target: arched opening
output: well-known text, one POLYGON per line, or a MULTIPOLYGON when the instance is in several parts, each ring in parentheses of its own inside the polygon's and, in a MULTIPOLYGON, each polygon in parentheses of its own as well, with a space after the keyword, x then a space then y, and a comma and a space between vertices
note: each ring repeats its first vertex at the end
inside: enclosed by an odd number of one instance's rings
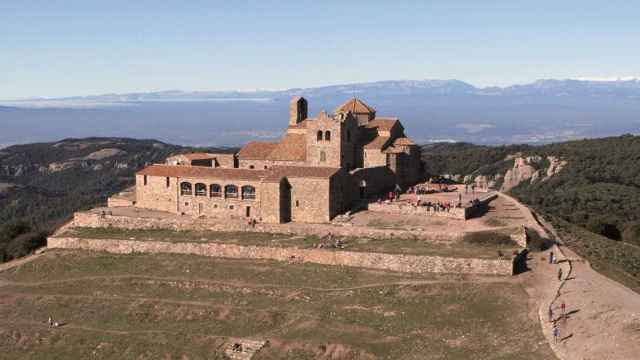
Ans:
POLYGON ((207 188, 205 184, 201 183, 196 183, 195 186, 195 195, 198 196, 205 196, 207 195, 206 190, 207 192, 207 188))
POLYGON ((221 197, 221 186, 218 184, 211 184, 210 187, 210 197, 221 197))
POLYGON ((280 222, 283 223, 290 222, 291 220, 291 186, 287 180, 283 178, 280 183, 280 222))
POLYGON ((326 160, 326 155, 325 151, 320 151, 320 162, 325 162, 326 160))
POLYGON ((326 131, 325 133, 324 140, 326 141, 330 141, 331 139, 331 135, 330 131, 326 131))
POLYGON ((350 130, 347 130, 346 135, 346 141, 349 142, 351 141, 351 135, 350 130))
POLYGON ((242 199, 252 200, 256 198, 256 192, 255 187, 248 185, 241 187, 242 193, 242 199))
POLYGON ((181 195, 192 195, 192 184, 188 182, 182 182, 180 186, 181 191, 181 195))
POLYGON ((225 188, 225 198, 237 198, 238 196, 238 190, 237 186, 233 185, 226 185, 225 188))
POLYGON ((322 131, 318 131, 317 134, 317 141, 322 141, 323 135, 322 131))

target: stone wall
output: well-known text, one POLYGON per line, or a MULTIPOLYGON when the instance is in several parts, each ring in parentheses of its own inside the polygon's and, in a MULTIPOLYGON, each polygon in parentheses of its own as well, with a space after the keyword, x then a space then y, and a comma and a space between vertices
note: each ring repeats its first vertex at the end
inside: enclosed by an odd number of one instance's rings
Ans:
POLYGON ((393 238, 417 239, 447 242, 463 239, 463 233, 429 231, 422 229, 407 228, 406 230, 380 229, 363 226, 354 226, 335 224, 315 224, 293 223, 276 224, 270 223, 258 223, 255 227, 248 225, 246 221, 240 221, 210 218, 196 218, 189 216, 169 216, 161 218, 149 217, 120 216, 107 214, 102 215, 100 211, 89 211, 74 213, 73 227, 82 227, 105 228, 112 227, 126 229, 167 229, 179 231, 216 231, 231 232, 240 231, 291 234, 310 236, 321 236, 332 235, 342 237, 360 237, 380 239, 393 238))
POLYGON ((114 196, 112 196, 108 198, 107 202, 107 206, 110 207, 125 207, 134 206, 136 202, 126 198, 114 196))
POLYGON ((387 165, 381 166, 357 169, 352 171, 351 174, 353 176, 354 190, 359 196, 360 189, 360 185, 365 185, 365 192, 364 197, 367 198, 381 194, 384 190, 391 190, 395 187, 396 181, 395 175, 387 165))
POLYGON ((443 257, 341 251, 314 249, 282 248, 251 246, 242 246, 230 244, 198 243, 175 243, 159 241, 143 241, 75 238, 65 237, 53 237, 48 239, 48 247, 52 248, 89 250, 125 254, 138 252, 143 253, 169 253, 240 259, 264 259, 282 261, 308 262, 327 265, 357 267, 413 273, 448 273, 498 275, 512 275, 513 269, 512 260, 500 259, 493 260, 481 259, 447 258, 443 257))
POLYGON ((494 193, 481 199, 475 204, 470 206, 459 208, 456 207, 452 208, 448 211, 434 211, 425 206, 417 207, 409 203, 403 202, 394 202, 388 203, 384 202, 378 203, 371 203, 367 206, 369 211, 387 213, 394 213, 412 215, 417 215, 435 217, 441 217, 464 220, 474 217, 480 216, 488 210, 488 204, 498 196, 494 193))
POLYGON ((177 212, 178 206, 178 194, 179 188, 177 178, 171 178, 156 176, 136 175, 136 185, 135 189, 136 197, 136 206, 143 208, 154 209, 170 212, 177 212))

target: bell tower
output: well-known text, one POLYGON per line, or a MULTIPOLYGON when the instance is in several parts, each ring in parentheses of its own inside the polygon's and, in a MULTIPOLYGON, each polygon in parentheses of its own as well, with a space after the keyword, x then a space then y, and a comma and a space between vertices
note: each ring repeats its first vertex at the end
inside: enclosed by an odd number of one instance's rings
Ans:
POLYGON ((306 99, 302 97, 293 97, 290 103, 290 113, 289 126, 294 126, 305 120, 307 117, 307 108, 308 108, 306 99))

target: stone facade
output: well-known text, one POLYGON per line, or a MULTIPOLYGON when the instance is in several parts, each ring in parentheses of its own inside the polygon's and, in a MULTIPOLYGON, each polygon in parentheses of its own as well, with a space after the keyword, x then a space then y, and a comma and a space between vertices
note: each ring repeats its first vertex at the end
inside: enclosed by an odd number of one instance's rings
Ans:
MULTIPOLYGON (((214 154, 204 153, 182 154, 168 158, 165 165, 152 165, 136 173, 136 207, 195 216, 207 216, 254 219, 260 222, 281 223, 289 221, 311 223, 328 222, 337 215, 351 209, 354 204, 400 185, 406 187, 421 180, 422 168, 419 149, 404 133, 404 129, 397 118, 377 118, 375 110, 357 99, 352 99, 336 109, 335 114, 330 115, 323 111, 315 118, 308 118, 308 104, 304 98, 298 97, 291 100, 288 128, 280 143, 250 142, 236 154, 214 154)), ((109 203, 116 207, 124 203, 113 200, 109 203)))

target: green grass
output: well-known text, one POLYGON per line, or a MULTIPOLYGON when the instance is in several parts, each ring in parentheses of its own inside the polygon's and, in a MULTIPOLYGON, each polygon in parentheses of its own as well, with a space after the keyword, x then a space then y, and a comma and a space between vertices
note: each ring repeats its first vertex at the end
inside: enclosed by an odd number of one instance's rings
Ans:
POLYGON ((312 359, 320 357, 343 359, 469 359, 545 359, 553 357, 535 319, 529 319, 528 298, 521 283, 509 278, 500 278, 441 275, 422 276, 307 264, 286 264, 277 262, 230 260, 181 255, 143 254, 120 255, 75 251, 52 251, 40 259, 0 274, 0 338, 1 358, 99 358, 103 359, 178 358, 185 356, 191 359, 222 358, 221 352, 228 337, 267 338, 271 343, 255 359, 312 359), (50 331, 44 323, 49 315, 68 325, 50 331), (327 355, 332 350, 336 356, 327 355))
MULTIPOLYGON (((400 239, 340 238, 345 244, 345 250, 352 251, 375 252, 399 254, 469 258, 498 258, 498 251, 509 252, 518 248, 504 233, 489 231, 466 236, 464 241, 436 242, 418 239, 400 239)), ((317 244, 324 243, 318 236, 295 236, 291 235, 247 232, 178 231, 168 230, 133 230, 114 228, 81 228, 72 229, 61 236, 73 236, 85 238, 127 240, 182 242, 209 242, 259 246, 282 247, 312 248, 317 244)))

